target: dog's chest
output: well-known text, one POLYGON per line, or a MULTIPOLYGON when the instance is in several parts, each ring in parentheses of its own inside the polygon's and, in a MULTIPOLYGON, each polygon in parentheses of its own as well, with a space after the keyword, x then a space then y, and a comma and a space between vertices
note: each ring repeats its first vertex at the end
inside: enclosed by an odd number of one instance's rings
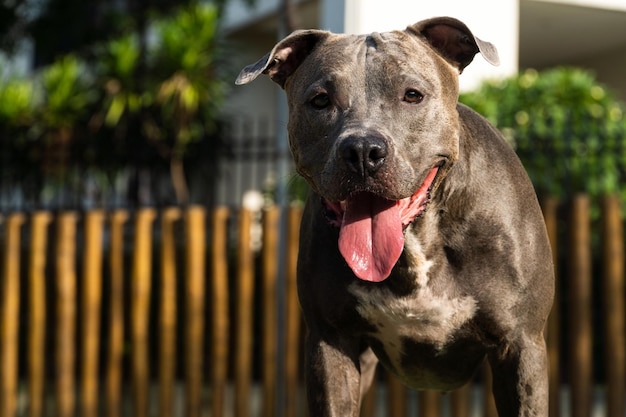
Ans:
POLYGON ((474 317, 477 307, 474 297, 443 291, 434 292, 429 283, 429 274, 436 273, 430 269, 434 266, 422 253, 419 245, 413 243, 408 249, 412 250, 413 266, 408 269, 416 281, 416 289, 406 296, 398 296, 386 287, 365 286, 355 283, 348 287, 349 292, 354 296, 357 302, 356 310, 361 317, 375 329, 368 335, 380 342, 391 362, 402 361, 404 341, 432 346, 437 351, 444 351, 447 344, 461 327, 474 317))
POLYGON ((348 289, 355 297, 358 303, 356 309, 359 315, 375 329, 370 336, 379 340, 388 352, 402 349, 402 339, 409 339, 415 342, 433 345, 437 349, 443 349, 447 343, 459 329, 473 317, 476 310, 476 301, 469 296, 450 297, 446 295, 435 295, 428 286, 420 288, 408 296, 398 297, 386 288, 380 289, 365 288, 354 285, 348 289))

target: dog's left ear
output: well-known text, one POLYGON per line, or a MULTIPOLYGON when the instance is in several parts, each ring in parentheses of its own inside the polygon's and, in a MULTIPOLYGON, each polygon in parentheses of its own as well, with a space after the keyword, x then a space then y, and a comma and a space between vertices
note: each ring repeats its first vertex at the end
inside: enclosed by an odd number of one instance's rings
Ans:
POLYGON ((256 63, 246 66, 240 73, 235 82, 238 85, 246 84, 254 80, 261 74, 268 74, 272 80, 284 88, 285 81, 296 69, 301 63, 313 50, 320 41, 328 36, 330 32, 319 30, 299 30, 294 32, 275 45, 273 49, 256 63))
POLYGON ((419 37, 423 37, 438 53, 457 67, 461 73, 465 67, 471 63, 476 53, 480 52, 486 61, 495 66, 499 65, 499 57, 496 49, 494 45, 488 42, 483 41, 473 35, 466 25, 462 22, 456 19, 449 17, 439 17, 421 21, 413 25, 407 27, 406 31, 411 34, 419 37))

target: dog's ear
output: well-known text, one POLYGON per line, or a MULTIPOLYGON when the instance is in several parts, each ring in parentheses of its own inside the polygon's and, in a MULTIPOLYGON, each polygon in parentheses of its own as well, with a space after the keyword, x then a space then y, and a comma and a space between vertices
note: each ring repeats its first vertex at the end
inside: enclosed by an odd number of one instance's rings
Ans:
POLYGON ((480 52, 486 61, 495 66, 499 65, 499 57, 496 49, 494 45, 488 42, 483 41, 473 35, 466 25, 462 22, 456 19, 449 17, 439 17, 421 21, 411 26, 407 27, 406 31, 411 34, 423 38, 441 55, 456 66, 461 73, 465 67, 471 63, 476 53, 480 52))
POLYGON ((286 80, 313 50, 319 42, 327 37, 331 33, 326 31, 316 30, 298 30, 293 33, 275 45, 273 49, 256 63, 246 66, 240 73, 235 82, 238 85, 246 84, 254 80, 261 74, 268 74, 271 79, 283 88, 286 80))

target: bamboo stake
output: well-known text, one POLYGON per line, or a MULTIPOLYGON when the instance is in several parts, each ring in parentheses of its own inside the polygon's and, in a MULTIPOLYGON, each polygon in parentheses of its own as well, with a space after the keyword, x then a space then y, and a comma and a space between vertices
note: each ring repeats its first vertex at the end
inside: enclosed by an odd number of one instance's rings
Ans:
POLYGON ((124 345, 124 251, 123 245, 124 239, 124 225, 128 219, 128 213, 124 210, 116 210, 109 216, 110 232, 110 295, 109 338, 107 352, 105 405, 107 417, 117 417, 121 415, 121 393, 122 371, 122 361, 124 345))
POLYGON ((81 416, 88 417, 97 416, 98 410, 98 372, 100 337, 100 325, 102 297, 102 244, 104 213, 99 210, 87 212, 85 219, 85 241, 83 267, 83 286, 81 319, 83 344, 81 375, 81 391, 80 402, 81 416))
POLYGON ((2 290, 2 297, 0 308, 0 417, 13 417, 17 410, 17 393, 19 337, 20 277, 19 262, 20 256, 20 238, 21 228, 24 221, 24 215, 20 213, 15 213, 8 216, 6 223, 6 237, 4 258, 2 290))
POLYGON ((145 208, 137 212, 135 223, 134 253, 131 288, 132 293, 131 310, 131 335, 133 351, 132 360, 132 375, 134 404, 133 417, 148 417, 149 405, 149 390, 148 333, 150 300, 151 296, 152 252, 152 223, 156 217, 155 209, 145 208))
POLYGON ((451 393, 451 415, 455 417, 469 417, 470 415, 471 406, 470 395, 471 383, 469 383, 451 393))
POLYGON ((73 212, 64 212, 58 215, 56 238, 56 289, 57 293, 56 318, 56 350, 55 355, 56 369, 57 417, 70 417, 74 415, 76 403, 75 393, 76 385, 74 373, 76 361, 75 343, 76 339, 76 246, 76 229, 77 215, 73 212))
POLYGON ((205 280, 205 258, 206 254, 205 233, 205 210, 200 207, 191 207, 185 212, 186 258, 186 336, 186 403, 186 417, 199 417, 201 410, 201 396, 203 365, 203 353, 205 280))
POLYGON ((377 398, 377 387, 378 383, 375 377, 371 385, 369 390, 365 395, 361 404, 360 417, 372 417, 376 416, 377 398))
POLYGON ((493 374, 489 362, 485 360, 483 367, 484 383, 483 387, 484 411, 484 417, 498 417, 498 413, 496 408, 495 399, 493 393, 493 374))
POLYGON ((280 210, 276 205, 265 210, 263 228, 263 328, 263 408, 262 415, 266 417, 275 417, 275 400, 277 383, 276 379, 277 341, 277 308, 276 286, 278 270, 278 251, 279 233, 278 228, 280 217, 280 210))
POLYGON ((554 198, 544 198, 541 204, 547 232, 550 242, 555 272, 555 292, 553 306, 548 321, 546 331, 546 336, 549 364, 549 415, 552 417, 559 417, 561 413, 560 408, 560 357, 559 353, 560 349, 560 295, 558 273, 557 267, 558 253, 558 201, 554 198))
POLYGON ((31 237, 29 267, 29 311, 30 315, 28 344, 29 412, 29 417, 40 417, 43 412, 45 373, 44 361, 45 355, 46 299, 45 267, 46 263, 47 231, 51 218, 50 213, 41 211, 33 214, 31 221, 31 237))
POLYGON ((212 248, 213 252, 212 259, 212 299, 211 303, 213 320, 211 342, 212 349, 211 358, 211 376, 213 392, 212 417, 224 417, 224 400, 228 369, 229 349, 229 322, 228 311, 229 307, 228 298, 228 257, 226 248, 228 239, 227 222, 229 211, 227 207, 218 207, 213 211, 212 226, 212 248))
POLYGON ((399 379, 389 372, 387 375, 387 395, 388 407, 387 415, 390 417, 405 417, 407 414, 407 388, 401 383, 399 379))
POLYGON ((625 292, 624 281, 624 235, 619 196, 608 196, 602 199, 602 254, 604 270, 602 281, 603 318, 605 325, 605 349, 604 354, 607 390, 607 417, 624 417, 626 409, 625 401, 626 389, 626 360, 625 356, 626 342, 625 308, 624 303, 625 292))
POLYGON ((290 207, 288 213, 287 240, 286 250, 288 251, 286 259, 287 260, 286 273, 286 304, 286 336, 285 363, 286 381, 285 385, 286 407, 285 417, 296 417, 297 413, 297 405, 298 389, 300 385, 299 367, 301 356, 300 347, 302 335, 301 334, 301 316, 297 290, 297 263, 299 240, 299 229, 302 216, 302 207, 290 207))
POLYGON ((439 417, 441 413, 440 412, 440 404, 441 400, 440 393, 435 391, 423 391, 419 393, 419 407, 420 411, 419 415, 422 417, 439 417))
POLYGON ((236 326, 237 344, 235 350, 235 417, 248 417, 250 413, 249 406, 252 360, 251 353, 253 340, 252 336, 253 328, 252 318, 253 310, 254 274, 253 254, 250 243, 252 220, 253 212, 242 208, 240 212, 238 258, 237 298, 238 302, 237 308, 237 321, 236 326))
POLYGON ((161 302, 159 326, 159 416, 163 417, 172 416, 174 409, 174 385, 176 365, 176 318, 177 314, 176 295, 176 252, 174 230, 174 225, 181 215, 179 208, 169 208, 164 211, 161 218, 162 247, 161 252, 161 302))
POLYGON ((570 244, 569 299, 569 305, 570 357, 569 369, 571 392, 571 401, 572 417, 587 417, 591 416, 592 374, 592 333, 591 310, 591 277, 590 222, 589 198, 584 195, 577 195, 572 202, 572 212, 569 230, 571 231, 570 244))

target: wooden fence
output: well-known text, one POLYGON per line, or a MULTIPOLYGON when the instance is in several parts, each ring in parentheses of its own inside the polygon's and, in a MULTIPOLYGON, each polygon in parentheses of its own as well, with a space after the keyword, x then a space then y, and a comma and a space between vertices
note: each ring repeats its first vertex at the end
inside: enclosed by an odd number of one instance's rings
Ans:
MULTIPOLYGON (((251 211, 191 207, 158 210, 116 211, 9 213, 0 219, 1 278, 0 295, 0 417, 27 416, 174 416, 304 416, 301 374, 301 343, 303 330, 296 296, 295 277, 300 208, 267 208, 260 217, 251 211), (262 227, 262 250, 258 254, 250 244, 255 225, 262 227)), ((598 400, 607 417, 625 417, 624 239, 622 214, 616 197, 602 199, 597 233, 592 227, 589 198, 579 195, 569 205, 566 219, 555 201, 548 199, 542 203, 557 265, 567 265, 559 274, 557 298, 547 331, 550 360, 551 416, 562 416, 561 407, 571 410, 567 415, 589 417, 598 400), (600 269, 593 266, 592 240, 600 237, 600 269), (569 392, 568 401, 560 401, 563 392, 569 392)), ((417 415, 425 417, 477 415, 497 416, 490 393, 490 372, 481 372, 476 382, 446 396, 431 392, 415 394, 381 371, 363 407, 363 417, 417 415)))

